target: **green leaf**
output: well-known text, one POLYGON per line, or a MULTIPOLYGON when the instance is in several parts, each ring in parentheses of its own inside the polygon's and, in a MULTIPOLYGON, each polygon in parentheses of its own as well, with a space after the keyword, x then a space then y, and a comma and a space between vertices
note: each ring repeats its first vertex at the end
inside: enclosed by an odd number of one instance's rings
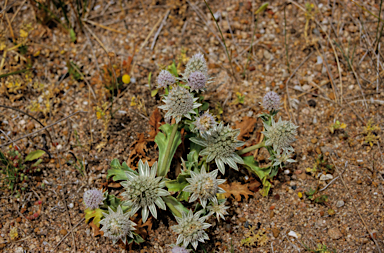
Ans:
POLYGON ((177 199, 171 196, 163 196, 162 198, 163 200, 170 209, 174 215, 181 218, 182 216, 182 212, 186 212, 186 214, 189 210, 182 205, 177 199))
POLYGON ((271 167, 263 168, 259 167, 258 165, 259 165, 257 161, 256 162, 253 156, 245 156, 247 157, 243 157, 244 165, 248 170, 255 174, 263 181, 264 179, 268 177, 272 169, 271 167))
POLYGON ((151 97, 157 96, 155 95, 158 93, 158 89, 154 89, 156 90, 152 90, 151 93, 151 97))
POLYGON ((155 142, 158 146, 159 149, 158 168, 158 175, 163 175, 165 176, 168 172, 169 171, 172 160, 177 148, 181 143, 181 135, 179 131, 176 131, 176 133, 172 143, 168 158, 165 157, 166 153, 167 146, 170 140, 169 141, 173 128, 178 126, 173 125, 165 124, 159 127, 161 131, 157 134, 155 138, 155 142), (162 165, 163 161, 167 161, 166 168, 165 166, 166 170, 165 172, 161 172, 159 171, 162 167, 162 165))
POLYGON ((174 75, 176 77, 178 77, 177 68, 175 64, 175 62, 173 62, 171 66, 170 64, 168 67, 168 71, 174 75))
POLYGON ((139 234, 132 232, 132 233, 134 237, 134 239, 133 240, 137 243, 139 244, 140 243, 146 242, 145 241, 139 234))
POLYGON ((261 195, 264 197, 268 196, 269 191, 271 187, 271 183, 265 178, 262 183, 263 183, 263 187, 261 191, 261 195))
POLYGON ((103 216, 103 214, 102 213, 106 211, 99 209, 92 210, 88 208, 85 210, 85 222, 88 223, 91 218, 93 218, 93 222, 98 228, 100 225, 99 221, 100 222, 103 216))
POLYGON ((25 162, 30 161, 31 161, 35 160, 39 158, 46 153, 45 151, 41 150, 36 150, 31 152, 30 152, 25 159, 25 162))
POLYGON ((209 107, 209 103, 205 102, 203 102, 202 106, 199 108, 201 112, 202 111, 206 111, 209 107))
POLYGON ((188 201, 191 194, 190 192, 185 192, 183 191, 179 193, 177 197, 177 200, 182 201, 188 201))
POLYGON ((178 182, 178 180, 171 180, 166 182, 166 185, 168 189, 168 191, 173 192, 179 192, 183 190, 188 184, 188 182, 184 181, 186 182, 178 182))
POLYGON ((109 179, 112 175, 114 181, 128 180, 126 173, 132 173, 136 175, 138 175, 139 174, 135 171, 129 168, 125 161, 121 166, 118 159, 113 159, 110 165, 112 169, 109 169, 107 173, 107 179, 109 179))
POLYGON ((148 84, 150 91, 151 89, 151 82, 152 72, 150 72, 148 76, 148 84))
POLYGON ((39 159, 31 166, 36 167, 44 160, 40 159, 39 159))
POLYGON ((76 40, 76 34, 73 29, 70 29, 69 33, 70 31, 70 34, 71 42, 75 42, 76 40))

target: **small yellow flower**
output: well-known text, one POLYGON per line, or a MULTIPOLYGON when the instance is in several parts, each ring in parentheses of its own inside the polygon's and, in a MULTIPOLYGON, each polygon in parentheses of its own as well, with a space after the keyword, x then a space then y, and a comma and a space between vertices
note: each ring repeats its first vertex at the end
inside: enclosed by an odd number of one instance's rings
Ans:
POLYGON ((304 197, 303 196, 301 192, 298 192, 298 197, 300 198, 304 197))
POLYGON ((128 84, 130 83, 130 76, 127 74, 126 74, 122 76, 122 79, 123 83, 128 84))

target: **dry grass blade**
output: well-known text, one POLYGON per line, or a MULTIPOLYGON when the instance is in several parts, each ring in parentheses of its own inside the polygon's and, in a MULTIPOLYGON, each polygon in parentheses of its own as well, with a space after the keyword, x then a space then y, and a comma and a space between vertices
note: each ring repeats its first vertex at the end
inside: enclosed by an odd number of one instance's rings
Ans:
POLYGON ((104 25, 100 24, 97 23, 87 19, 83 19, 82 21, 102 28, 113 32, 125 35, 128 34, 128 31, 120 31, 109 27, 104 25))

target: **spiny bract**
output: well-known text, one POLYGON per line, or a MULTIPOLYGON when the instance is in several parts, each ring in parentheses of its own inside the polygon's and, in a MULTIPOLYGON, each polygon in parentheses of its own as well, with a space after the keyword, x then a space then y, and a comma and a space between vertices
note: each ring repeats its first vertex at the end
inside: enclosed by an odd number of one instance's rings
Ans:
POLYGON ((275 111, 279 109, 281 103, 280 100, 280 96, 276 93, 272 91, 270 92, 268 92, 263 98, 263 106, 265 110, 271 111, 275 110, 275 111))
POLYGON ((189 119, 191 119, 190 113, 195 114, 197 113, 193 109, 197 108, 202 105, 195 102, 199 98, 194 98, 190 92, 186 89, 179 86, 172 89, 169 94, 163 101, 166 104, 158 107, 167 111, 165 118, 170 117, 176 118, 175 119, 178 124, 183 116, 189 119))
POLYGON ((296 140, 295 137, 297 133, 296 129, 298 128, 298 127, 289 121, 282 121, 280 116, 278 123, 277 121, 276 123, 272 117, 271 121, 272 125, 271 126, 269 125, 265 122, 263 122, 266 131, 261 132, 266 136, 267 140, 265 143, 266 146, 273 146, 273 149, 276 151, 280 149, 291 148, 290 144, 296 140))
POLYGON ((200 151, 199 155, 203 156, 207 156, 206 163, 214 160, 221 173, 225 175, 225 164, 228 164, 232 169, 238 170, 237 164, 244 164, 244 162, 240 156, 235 152, 237 147, 241 147, 245 143, 236 139, 240 133, 240 129, 233 129, 220 123, 207 132, 203 132, 201 135, 203 139, 194 137, 190 138, 191 141, 206 148, 200 151))
POLYGON ((184 79, 187 81, 191 73, 198 71, 199 71, 205 75, 206 79, 208 79, 208 70, 206 61, 202 53, 197 53, 189 60, 186 66, 184 73, 182 74, 184 79))
POLYGON ((104 236, 105 236, 113 240, 113 243, 116 243, 120 238, 126 245, 126 240, 127 236, 133 238, 132 231, 136 229, 134 227, 136 224, 130 220, 130 211, 124 214, 122 210, 121 206, 118 206, 115 213, 109 206, 108 209, 108 213, 103 213, 104 217, 99 223, 104 226, 100 230, 104 232, 104 236))
POLYGON ((160 87, 166 88, 168 86, 173 85, 176 81, 175 82, 175 78, 169 71, 165 70, 162 70, 159 74, 157 80, 158 88, 162 88, 160 87))
POLYGON ((83 197, 83 201, 86 207, 92 210, 96 209, 98 208, 100 204, 102 204, 105 197, 102 191, 97 189, 93 189, 85 191, 83 197))
POLYGON ((160 208, 164 210, 167 208, 164 202, 161 197, 171 195, 168 191, 164 190, 165 182, 162 177, 156 177, 157 169, 157 162, 154 163, 151 169, 149 168, 148 161, 144 164, 140 159, 138 166, 139 176, 133 173, 125 172, 129 180, 121 182, 121 185, 126 189, 122 194, 124 200, 122 205, 129 206, 131 209, 132 214, 136 213, 142 207, 142 219, 144 224, 149 216, 149 210, 157 220, 157 212, 155 204, 160 208))
POLYGON ((221 188, 217 186, 223 183, 227 180, 223 179, 216 179, 218 173, 217 169, 209 173, 206 172, 205 165, 201 169, 201 173, 196 173, 190 170, 191 178, 186 178, 190 185, 186 186, 182 191, 187 192, 193 193, 188 202, 192 202, 199 198, 201 205, 205 208, 208 200, 217 202, 216 194, 226 192, 221 188))
POLYGON ((179 225, 172 226, 171 229, 180 235, 178 236, 176 244, 178 245, 182 243, 185 249, 191 243, 196 250, 199 241, 204 243, 204 240, 209 240, 208 236, 204 230, 212 225, 208 223, 204 223, 207 217, 206 216, 200 217, 201 213, 204 212, 204 208, 194 214, 190 209, 188 213, 182 212, 182 218, 175 216, 175 217, 179 225))
POLYGON ((195 117, 195 121, 192 123, 195 125, 196 129, 200 131, 200 133, 206 132, 207 131, 214 127, 216 124, 215 118, 209 112, 209 110, 207 110, 204 114, 199 117, 195 117))
POLYGON ((281 168, 282 167, 283 163, 288 162, 292 163, 293 162, 297 162, 293 159, 291 159, 293 150, 293 148, 285 148, 281 150, 277 150, 276 153, 272 159, 270 158, 274 163, 273 162, 273 166, 278 166, 279 164, 281 168))
POLYGON ((188 78, 188 86, 190 86, 192 92, 194 90, 198 92, 199 90, 203 90, 204 86, 205 87, 207 80, 206 76, 200 71, 195 71, 190 74, 188 78))
POLYGON ((224 199, 224 201, 220 204, 217 202, 212 202, 214 203, 206 208, 210 211, 209 215, 214 215, 212 214, 216 213, 216 217, 219 222, 220 217, 221 218, 224 220, 225 220, 224 215, 226 215, 229 213, 225 210, 229 208, 228 206, 225 206, 226 199, 224 199))

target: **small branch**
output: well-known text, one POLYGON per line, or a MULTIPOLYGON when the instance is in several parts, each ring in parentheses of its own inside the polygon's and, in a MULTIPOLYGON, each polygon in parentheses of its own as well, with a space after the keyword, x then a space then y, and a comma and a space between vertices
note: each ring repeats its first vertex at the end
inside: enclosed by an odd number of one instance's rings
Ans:
POLYGON ((76 114, 81 113, 88 113, 84 111, 79 111, 74 113, 73 113, 66 117, 60 120, 45 127, 34 132, 23 136, 15 140, 1 145, 0 147, 3 147, 11 144, 25 138, 33 135, 42 131, 59 123, 71 117, 76 114))

